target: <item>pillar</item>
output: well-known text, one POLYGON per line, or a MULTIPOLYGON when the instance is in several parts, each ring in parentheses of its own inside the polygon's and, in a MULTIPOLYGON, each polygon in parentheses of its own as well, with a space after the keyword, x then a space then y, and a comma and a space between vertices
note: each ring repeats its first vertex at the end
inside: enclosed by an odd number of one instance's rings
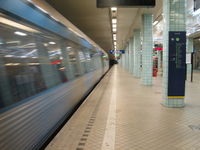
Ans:
POLYGON ((133 73, 134 77, 139 78, 141 77, 141 66, 140 68, 141 64, 140 65, 141 61, 141 33, 140 35, 141 31, 139 29, 138 30, 134 30, 134 35, 133 40, 134 42, 133 47, 134 53, 133 51, 134 55, 134 58, 133 65, 134 63, 133 68, 133 73))
POLYGON ((160 73, 162 66, 162 51, 157 51, 158 61, 158 70, 160 73))
MULTIPOLYGON (((168 66, 169 68, 169 49, 170 51, 173 49, 170 49, 169 44, 169 40, 173 40, 171 39, 169 39, 169 32, 172 31, 178 31, 176 32, 182 31, 186 31, 186 18, 185 14, 186 6, 186 1, 184 0, 163 0, 163 9, 164 29, 164 38, 163 42, 164 46, 163 53, 163 105, 167 107, 183 107, 184 105, 184 97, 182 96, 178 96, 170 97, 169 91, 169 87, 171 92, 172 87, 171 89, 169 86, 169 77, 168 75, 169 71, 168 66)), ((183 72, 179 78, 185 76, 183 72)), ((177 76, 176 74, 178 73, 174 72, 173 76, 177 76)), ((170 59, 170 63, 171 65, 171 61, 170 59)), ((175 58, 176 60, 178 59, 176 58, 175 58)), ((177 53, 176 56, 177 58, 177 53)))
POLYGON ((126 50, 124 54, 122 54, 122 68, 125 69, 125 58, 126 50))
POLYGON ((129 42, 129 73, 133 74, 131 73, 133 73, 133 62, 134 58, 133 57, 133 38, 131 38, 129 42))
MULTIPOLYGON (((187 47, 186 52, 188 56, 189 54, 189 57, 192 57, 193 49, 193 38, 188 38, 187 41, 187 47)), ((186 62, 187 64, 187 80, 190 81, 192 73, 192 62, 190 63, 186 62)))
POLYGON ((127 46, 126 61, 126 69, 128 72, 129 68, 129 43, 127 46))
POLYGON ((143 36, 142 53, 142 84, 145 85, 152 85, 152 80, 153 80, 152 76, 153 62, 153 29, 152 31, 153 15, 151 14, 143 14, 143 36))
POLYGON ((128 62, 128 47, 127 45, 125 52, 125 68, 123 69, 127 70, 128 62))

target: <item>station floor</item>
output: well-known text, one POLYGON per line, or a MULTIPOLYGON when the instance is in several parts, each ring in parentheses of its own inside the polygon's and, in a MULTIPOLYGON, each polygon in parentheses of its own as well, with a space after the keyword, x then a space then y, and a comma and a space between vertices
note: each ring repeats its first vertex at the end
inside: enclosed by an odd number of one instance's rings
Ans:
POLYGON ((118 66, 114 66, 106 75, 72 117, 47 147, 46 150, 200 150, 200 74, 196 73, 195 72, 194 83, 187 82, 186 91, 186 106, 183 108, 167 108, 162 106, 162 78, 160 77, 154 78, 154 86, 145 86, 141 85, 140 79, 136 79, 130 74, 118 66))

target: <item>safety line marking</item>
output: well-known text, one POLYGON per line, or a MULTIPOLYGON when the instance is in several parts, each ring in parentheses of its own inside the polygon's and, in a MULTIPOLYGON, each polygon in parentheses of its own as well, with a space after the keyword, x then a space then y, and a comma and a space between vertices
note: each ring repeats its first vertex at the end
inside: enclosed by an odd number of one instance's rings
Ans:
POLYGON ((108 115, 107 120, 105 132, 103 141, 102 145, 101 150, 115 150, 115 136, 116 120, 116 93, 117 95, 116 89, 116 85, 115 87, 116 81, 116 69, 114 69, 112 83, 113 81, 113 84, 112 89, 110 95, 111 93, 111 97, 110 102, 108 115))

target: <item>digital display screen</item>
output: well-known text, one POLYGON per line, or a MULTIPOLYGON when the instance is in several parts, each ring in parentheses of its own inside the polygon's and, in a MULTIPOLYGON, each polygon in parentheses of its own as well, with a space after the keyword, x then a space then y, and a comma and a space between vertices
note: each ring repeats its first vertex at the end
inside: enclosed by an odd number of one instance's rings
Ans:
POLYGON ((155 0, 97 0, 97 6, 98 8, 113 7, 154 7, 156 3, 155 0))

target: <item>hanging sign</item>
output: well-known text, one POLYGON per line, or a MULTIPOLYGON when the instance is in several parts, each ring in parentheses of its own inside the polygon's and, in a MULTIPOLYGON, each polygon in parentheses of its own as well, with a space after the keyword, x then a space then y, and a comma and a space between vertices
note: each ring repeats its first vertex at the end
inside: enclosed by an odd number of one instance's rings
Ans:
POLYGON ((97 0, 97 6, 98 8, 113 7, 154 7, 156 3, 155 0, 97 0))

